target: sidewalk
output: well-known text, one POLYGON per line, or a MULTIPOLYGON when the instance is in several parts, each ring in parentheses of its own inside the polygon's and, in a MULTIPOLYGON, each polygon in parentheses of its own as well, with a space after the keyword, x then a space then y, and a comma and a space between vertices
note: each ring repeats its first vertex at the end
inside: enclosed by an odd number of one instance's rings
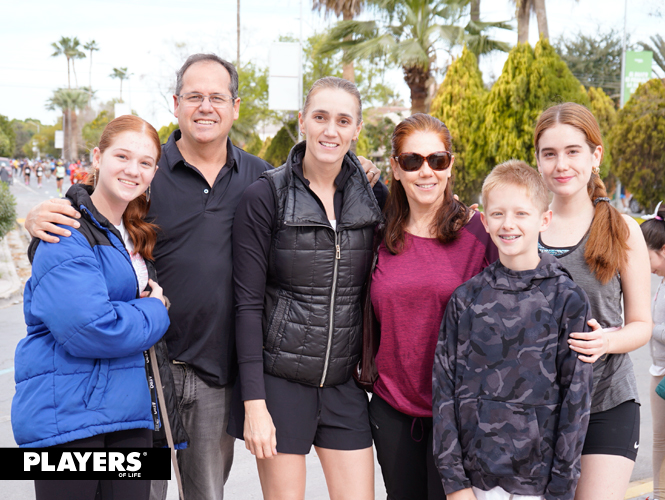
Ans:
POLYGON ((28 259, 26 253, 30 238, 23 226, 23 218, 17 221, 16 228, 9 232, 4 238, 0 239, 0 308, 22 301, 23 286, 30 276, 31 267, 28 259))

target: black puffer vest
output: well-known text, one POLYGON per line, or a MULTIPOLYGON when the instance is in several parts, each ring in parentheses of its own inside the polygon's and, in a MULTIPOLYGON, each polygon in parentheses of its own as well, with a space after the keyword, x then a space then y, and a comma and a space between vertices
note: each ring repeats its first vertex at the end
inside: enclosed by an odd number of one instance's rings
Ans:
POLYGON ((374 226, 382 220, 381 212, 366 176, 356 157, 348 152, 344 159, 353 170, 343 187, 343 203, 336 230, 332 228, 326 214, 313 193, 293 171, 294 162, 300 162, 304 154, 304 142, 293 148, 285 165, 262 175, 270 181, 276 200, 276 226, 273 231, 267 278, 263 317, 264 371, 269 374, 313 386, 328 387, 345 383, 352 375, 360 358, 362 343, 362 293, 371 265, 374 226))

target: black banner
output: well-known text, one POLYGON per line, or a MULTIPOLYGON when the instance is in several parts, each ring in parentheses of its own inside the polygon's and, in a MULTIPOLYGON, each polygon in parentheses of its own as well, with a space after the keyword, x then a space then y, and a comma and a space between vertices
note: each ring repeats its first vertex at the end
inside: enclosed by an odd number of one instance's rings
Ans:
POLYGON ((170 452, 168 448, 50 448, 0 448, 0 463, 6 464, 0 469, 0 480, 26 480, 45 479, 88 480, 92 479, 103 480, 115 479, 130 480, 167 480, 171 479, 170 452))

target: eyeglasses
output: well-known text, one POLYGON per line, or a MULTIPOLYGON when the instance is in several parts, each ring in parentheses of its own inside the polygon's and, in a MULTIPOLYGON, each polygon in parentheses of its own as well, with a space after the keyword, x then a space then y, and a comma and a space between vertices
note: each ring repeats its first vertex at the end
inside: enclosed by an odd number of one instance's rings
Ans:
POLYGON ((425 157, 417 153, 404 153, 393 157, 399 164, 402 169, 407 172, 413 172, 419 170, 426 159, 430 169, 437 171, 443 171, 451 166, 453 155, 447 151, 441 151, 439 152, 435 152, 425 157))
POLYGON ((206 95, 193 92, 184 94, 178 96, 183 104, 187 107, 197 107, 201 105, 207 97, 212 107, 217 108, 225 108, 229 103, 233 103, 236 99, 231 96, 223 94, 216 94, 206 95))

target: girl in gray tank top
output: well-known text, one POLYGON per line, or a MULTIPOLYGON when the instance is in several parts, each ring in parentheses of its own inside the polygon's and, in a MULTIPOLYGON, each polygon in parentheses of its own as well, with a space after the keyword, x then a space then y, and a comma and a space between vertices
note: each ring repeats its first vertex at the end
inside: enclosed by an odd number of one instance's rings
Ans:
POLYGON ((590 300, 593 319, 589 323, 593 332, 571 333, 569 341, 570 347, 579 354, 580 359, 594 365, 591 417, 582 454, 581 473, 576 492, 576 500, 623 497, 628 486, 639 444, 639 406, 635 377, 628 353, 644 345, 651 334, 650 292, 644 283, 649 283, 649 257, 639 226, 632 218, 623 216, 612 207, 600 175, 603 150, 601 134, 596 120, 586 107, 574 103, 564 103, 550 108, 543 112, 536 125, 534 141, 538 169, 553 196, 550 207, 553 212, 552 222, 546 232, 541 234, 540 249, 558 257, 577 283, 584 289, 590 300), (622 319, 622 302, 625 320, 622 319))

